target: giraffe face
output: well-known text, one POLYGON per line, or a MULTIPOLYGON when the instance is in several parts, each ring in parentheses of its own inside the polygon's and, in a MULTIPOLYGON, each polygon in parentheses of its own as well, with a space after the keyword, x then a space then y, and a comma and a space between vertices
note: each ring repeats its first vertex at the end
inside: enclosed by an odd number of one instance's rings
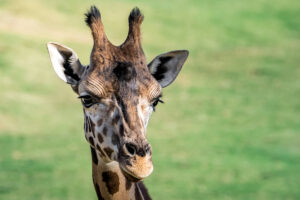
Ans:
POLYGON ((50 42, 47 45, 51 61, 55 71, 60 78, 70 85, 78 96, 82 103, 84 112, 84 124, 85 136, 91 147, 94 164, 98 164, 98 157, 105 162, 115 161, 119 163, 120 168, 124 174, 133 181, 137 181, 150 175, 153 169, 152 158, 152 150, 150 145, 146 138, 146 129, 149 118, 155 107, 161 100, 161 96, 162 88, 167 86, 172 83, 177 76, 188 55, 188 51, 184 50, 177 51, 173 51, 159 55, 147 65, 145 56, 142 49, 140 38, 140 27, 143 17, 138 9, 133 9, 129 17, 129 33, 125 42, 119 46, 112 45, 107 38, 104 31, 99 10, 95 7, 91 7, 91 9, 86 15, 86 23, 91 28, 94 44, 90 58, 90 64, 84 67, 80 62, 76 53, 71 49, 61 44, 50 42))
POLYGON ((118 61, 112 62, 106 61, 109 65, 98 68, 87 68, 86 74, 82 79, 78 87, 78 93, 84 109, 85 121, 85 137, 90 144, 96 151, 97 156, 106 162, 115 161, 119 162, 121 169, 131 178, 141 179, 146 177, 152 172, 153 168, 151 157, 152 153, 151 147, 146 138, 146 129, 150 115, 161 98, 161 86, 150 73, 146 65, 142 65, 141 62, 129 62, 132 63, 139 63, 139 65, 129 64, 127 58, 126 64, 118 61))

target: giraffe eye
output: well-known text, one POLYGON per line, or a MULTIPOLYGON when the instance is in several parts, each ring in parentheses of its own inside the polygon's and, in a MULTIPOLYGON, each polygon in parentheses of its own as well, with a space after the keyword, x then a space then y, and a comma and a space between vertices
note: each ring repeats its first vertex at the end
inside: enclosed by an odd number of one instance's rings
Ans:
POLYGON ((94 102, 92 97, 89 95, 86 95, 82 96, 77 97, 81 99, 83 105, 87 108, 91 107, 95 102, 94 102))

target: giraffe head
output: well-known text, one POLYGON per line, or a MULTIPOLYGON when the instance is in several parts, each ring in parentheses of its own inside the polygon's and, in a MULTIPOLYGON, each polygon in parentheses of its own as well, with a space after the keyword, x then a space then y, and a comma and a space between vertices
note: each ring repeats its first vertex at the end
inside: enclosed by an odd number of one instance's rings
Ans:
POLYGON ((167 86, 174 81, 180 70, 188 55, 188 51, 185 50, 173 51, 159 55, 147 65, 145 56, 142 49, 140 27, 143 20, 143 16, 138 8, 133 9, 129 16, 129 32, 127 38, 123 44, 119 46, 114 46, 107 38, 105 34, 99 10, 94 5, 86 15, 86 23, 90 27, 92 34, 94 43, 90 58, 90 64, 84 67, 80 62, 75 52, 71 49, 58 43, 50 42, 47 45, 51 61, 55 71, 60 78, 70 85, 81 101, 83 106, 85 123, 84 124, 85 136, 91 147, 95 164, 97 164, 99 157, 105 162, 117 161, 124 175, 134 180, 140 180, 150 175, 153 169, 152 158, 152 150, 150 145, 146 138, 146 129, 149 117, 154 110, 156 105, 161 102, 162 92, 162 88, 167 86))

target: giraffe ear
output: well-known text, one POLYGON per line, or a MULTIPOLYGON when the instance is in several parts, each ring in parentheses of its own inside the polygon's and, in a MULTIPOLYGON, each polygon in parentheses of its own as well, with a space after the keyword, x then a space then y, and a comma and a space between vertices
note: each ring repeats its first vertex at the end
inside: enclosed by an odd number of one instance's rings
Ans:
POLYGON ((82 75, 85 69, 85 67, 81 65, 81 64, 76 53, 71 49, 63 45, 56 43, 52 42, 48 42, 47 45, 48 50, 50 57, 51 62, 54 69, 56 73, 59 77, 60 78, 67 83, 73 85, 71 86, 76 86, 80 80, 80 78, 82 75))
POLYGON ((189 52, 186 50, 175 50, 177 51, 173 51, 162 54, 153 59, 148 65, 148 69, 155 79, 159 82, 162 87, 166 87, 174 81, 181 69, 188 56, 189 52))

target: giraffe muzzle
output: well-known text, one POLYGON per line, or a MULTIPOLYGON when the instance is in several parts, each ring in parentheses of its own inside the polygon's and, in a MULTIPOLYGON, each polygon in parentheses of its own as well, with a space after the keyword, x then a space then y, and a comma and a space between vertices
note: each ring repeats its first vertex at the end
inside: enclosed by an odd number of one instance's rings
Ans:
POLYGON ((128 178, 133 181, 138 181, 143 179, 147 177, 152 173, 153 169, 152 156, 152 152, 151 147, 149 143, 147 143, 141 147, 138 146, 133 143, 125 143, 123 146, 122 153, 120 157, 120 167, 124 175, 128 178))

